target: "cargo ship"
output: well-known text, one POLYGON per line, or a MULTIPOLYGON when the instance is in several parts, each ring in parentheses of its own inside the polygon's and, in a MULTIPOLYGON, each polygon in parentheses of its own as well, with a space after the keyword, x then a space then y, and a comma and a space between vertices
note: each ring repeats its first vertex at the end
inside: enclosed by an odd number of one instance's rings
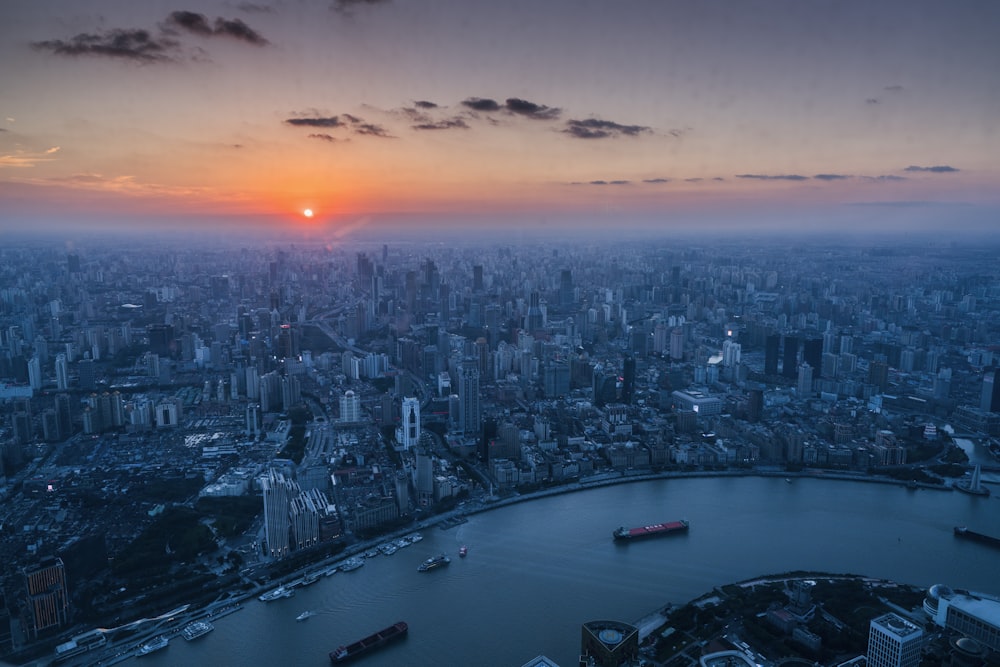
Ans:
POLYGON ((425 572, 440 567, 448 565, 450 562, 450 558, 444 554, 440 554, 440 555, 428 558, 418 567, 418 572, 425 572))
POLYGON ((400 621, 367 637, 345 646, 341 646, 328 654, 333 665, 345 663, 363 655, 383 647, 396 640, 404 638, 409 630, 406 622, 400 621))
POLYGON ((973 531, 964 526, 956 526, 954 529, 955 536, 964 538, 979 542, 996 547, 1000 547, 1000 538, 995 537, 973 531))
POLYGON ((620 527, 613 532, 613 536, 615 540, 631 540, 679 533, 688 531, 689 523, 686 519, 669 522, 633 528, 629 528, 624 526, 620 527))
POLYGON ((200 637, 214 630, 214 625, 207 621, 195 621, 184 627, 181 633, 185 640, 191 641, 200 637))

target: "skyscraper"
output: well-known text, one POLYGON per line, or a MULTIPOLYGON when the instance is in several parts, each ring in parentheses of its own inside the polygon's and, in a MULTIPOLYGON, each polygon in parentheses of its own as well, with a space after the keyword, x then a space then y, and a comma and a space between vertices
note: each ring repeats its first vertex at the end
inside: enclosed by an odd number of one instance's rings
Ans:
POLYGON ((623 365, 623 370, 621 399, 624 404, 631 404, 634 396, 636 365, 635 358, 630 356, 625 358, 623 365))
POLYGON ((778 375, 778 348, 781 347, 781 334, 771 334, 764 342, 764 375, 778 375))
POLYGON ((290 525, 289 511, 292 498, 298 493, 297 485, 275 469, 269 469, 266 475, 260 479, 260 485, 263 493, 265 534, 268 555, 274 558, 283 557, 289 553, 290 525))
POLYGON ((63 391, 68 389, 69 376, 68 375, 68 363, 65 353, 60 353, 56 355, 55 366, 57 389, 63 391))
POLYGON ((803 362, 799 367, 798 371, 797 386, 797 393, 800 398, 807 397, 812 395, 813 368, 807 363, 803 362))
POLYGON ((792 336, 785 336, 782 373, 786 377, 792 378, 796 377, 798 366, 798 356, 799 338, 792 336))
POLYGON ((460 372, 459 379, 460 422, 459 427, 461 431, 468 435, 478 434, 481 424, 481 416, 479 386, 480 379, 477 358, 463 360, 460 372))
POLYGON ((980 409, 984 412, 1000 412, 1000 380, 997 376, 1000 371, 995 368, 990 368, 984 374, 981 395, 980 409))
POLYGON ((915 667, 920 663, 923 640, 923 631, 912 623, 892 612, 871 620, 868 648, 866 654, 868 667, 915 667))
POLYGON ((42 388, 43 380, 40 360, 38 356, 33 356, 28 363, 28 368, 29 384, 34 391, 38 391, 42 388))
POLYGON ((402 421, 399 432, 397 436, 397 440, 404 450, 409 450, 417 445, 419 441, 421 433, 420 412, 420 400, 414 397, 404 397, 402 403, 402 421))

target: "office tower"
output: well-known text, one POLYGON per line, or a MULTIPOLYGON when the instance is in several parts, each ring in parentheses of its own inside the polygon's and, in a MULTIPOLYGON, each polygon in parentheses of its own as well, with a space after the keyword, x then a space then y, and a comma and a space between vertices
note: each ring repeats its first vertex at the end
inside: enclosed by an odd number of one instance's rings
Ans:
POLYGON ((81 266, 80 259, 79 255, 75 254, 67 254, 67 268, 69 273, 77 273, 81 272, 81 266))
POLYGON ((984 374, 983 382, 981 392, 980 409, 984 412, 1000 412, 1000 377, 996 377, 1000 371, 996 368, 989 368, 984 374))
POLYGON ((560 361, 550 361, 545 365, 543 382, 544 386, 544 393, 546 398, 551 398, 568 395, 570 389, 570 368, 568 363, 560 361))
POLYGON ((478 434, 481 426, 481 414, 479 388, 480 379, 477 359, 467 359, 462 362, 459 378, 460 421, 460 430, 467 435, 478 434))
POLYGON ((666 324, 662 322, 658 322, 654 327, 653 336, 653 350, 654 354, 661 355, 668 350, 668 330, 666 324))
POLYGON ((780 341, 781 338, 779 334, 771 334, 766 337, 765 344, 765 358, 764 371, 765 375, 778 375, 778 365, 780 341))
POLYGON ((868 667, 916 667, 920 664, 923 639, 923 631, 911 622, 893 613, 889 613, 871 620, 868 647, 866 655, 868 667))
POLYGON ((730 339, 725 339, 722 346, 723 358, 723 366, 728 368, 738 365, 741 360, 741 344, 737 343, 730 339))
POLYGON ((261 425, 261 419, 260 406, 255 403, 248 403, 246 409, 246 434, 255 438, 259 436, 261 425))
POLYGON ((828 378, 836 378, 838 374, 840 358, 838 354, 830 353, 824 353, 822 356, 822 362, 821 377, 828 378))
POLYGON ((33 391, 37 391, 41 390, 43 384, 43 380, 40 360, 38 356, 33 356, 28 362, 28 373, 29 383, 33 391))
POLYGON ((529 296, 529 306, 525 323, 525 327, 529 333, 534 333, 543 327, 543 317, 540 305, 540 296, 538 291, 533 290, 529 296))
POLYGON ((674 361, 681 361, 684 357, 684 333, 682 328, 677 327, 672 330, 670 337, 670 358, 674 361))
POLYGON ((57 390, 64 391, 68 389, 69 380, 68 371, 68 364, 66 356, 63 352, 56 355, 55 366, 57 390))
POLYGON ((803 361, 809 364, 816 372, 820 372, 822 368, 823 339, 819 338, 811 338, 803 341, 803 361))
POLYGON ((297 376, 291 375, 281 376, 281 386, 282 404, 285 411, 302 403, 301 396, 301 384, 297 376))
POLYGON ((630 356, 625 358, 623 365, 623 372, 621 398, 622 402, 626 404, 631 404, 634 396, 635 386, 636 363, 633 357, 630 356))
POLYGON ((263 493, 265 538, 267 547, 266 553, 273 558, 280 558, 285 556, 289 553, 290 528, 289 511, 292 499, 298 492, 297 485, 275 469, 269 469, 266 475, 260 479, 260 485, 263 493))
POLYGON ((399 432, 397 436, 397 440, 404 450, 409 450, 417 445, 419 441, 421 432, 420 413, 420 404, 419 399, 412 397, 404 397, 402 403, 402 421, 399 432))
POLYGON ((150 351, 161 356, 170 356, 176 345, 174 334, 173 326, 166 324, 152 324, 147 329, 149 340, 150 351))
POLYGON ((869 365, 868 383, 877 387, 879 391, 884 392, 888 386, 888 370, 889 366, 887 362, 883 360, 877 359, 872 361, 869 365))
POLYGON ((433 459, 430 453, 420 447, 417 452, 413 474, 414 478, 413 481, 417 496, 417 501, 420 506, 427 506, 433 503, 433 489, 434 485, 433 464, 433 459))
POLYGON ((67 439, 72 433, 72 404, 69 395, 65 394, 58 394, 55 398, 55 411, 61 439, 67 439))
POLYGON ((792 336, 785 336, 782 373, 786 377, 792 378, 796 377, 798 366, 798 356, 799 338, 792 336))
POLYGON ((473 291, 480 292, 484 290, 483 271, 483 265, 473 265, 473 291))
POLYGON ((560 276, 559 299, 560 306, 566 307, 572 305, 574 301, 574 287, 571 270, 567 269, 562 269, 560 276))
POLYGON ((797 388, 797 393, 800 398, 812 395, 813 368, 808 364, 803 362, 798 369, 797 388))
POLYGON ((601 620, 583 623, 580 651, 580 664, 598 667, 615 667, 638 664, 639 660, 639 630, 634 626, 622 622, 601 620))
POLYGON ((43 437, 46 442, 55 442, 60 440, 57 415, 53 408, 48 408, 42 411, 41 417, 43 437))
POLYGON ((94 389, 96 385, 96 372, 93 359, 82 359, 78 364, 79 388, 84 389, 94 389))
POLYGON ((63 562, 60 558, 50 557, 35 565, 25 568, 23 572, 27 591, 27 601, 32 634, 36 640, 40 633, 46 630, 63 627, 68 624, 70 608, 65 569, 63 562))
POLYGON ((948 398, 950 394, 950 389, 952 372, 950 368, 941 368, 938 372, 934 382, 933 394, 935 399, 940 400, 944 400, 948 398))
POLYGON ((343 423, 355 423, 361 421, 361 412, 360 397, 355 394, 352 390, 348 390, 340 399, 340 421, 343 423))
POLYGON ((764 393, 763 389, 758 387, 749 390, 748 405, 748 421, 753 422, 759 422, 763 414, 764 400, 764 393))

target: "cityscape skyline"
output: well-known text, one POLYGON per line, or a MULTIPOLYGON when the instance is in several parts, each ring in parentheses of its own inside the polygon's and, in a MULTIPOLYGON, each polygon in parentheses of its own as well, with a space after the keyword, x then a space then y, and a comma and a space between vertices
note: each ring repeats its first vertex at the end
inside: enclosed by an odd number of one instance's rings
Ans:
POLYGON ((362 228, 419 230, 434 226, 495 229, 498 224, 529 229, 595 228, 684 229, 697 228, 861 230, 990 230, 998 212, 997 48, 993 35, 1000 13, 995 3, 870 3, 798 2, 633 3, 626 9, 602 3, 419 3, 341 0, 331 5, 205 2, 189 8, 104 1, 81 7, 63 2, 19 3, 6 9, 0 33, 0 77, 6 90, 0 116, 0 231, 118 229, 252 227, 274 232, 351 234, 362 228))

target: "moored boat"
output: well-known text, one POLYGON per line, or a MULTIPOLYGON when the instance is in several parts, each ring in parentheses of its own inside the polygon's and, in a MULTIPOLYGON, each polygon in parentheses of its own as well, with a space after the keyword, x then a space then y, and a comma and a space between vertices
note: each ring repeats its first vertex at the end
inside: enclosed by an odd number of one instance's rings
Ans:
POLYGON ((293 596, 295 593, 294 589, 284 586, 279 586, 279 587, 263 594, 258 597, 259 601, 269 602, 281 598, 285 598, 293 596))
POLYGON ((613 532, 614 539, 619 540, 631 540, 686 532, 689 528, 689 523, 687 519, 633 528, 629 528, 624 526, 620 527, 613 532))
POLYGON ((364 559, 360 557, 351 557, 342 564, 339 569, 343 572, 348 572, 359 568, 364 565, 364 559))
POLYGON ((191 641, 200 637, 214 630, 214 625, 207 621, 195 621, 185 626, 181 633, 185 640, 191 641))
POLYGON ((362 655, 383 647, 396 640, 404 638, 408 632, 408 626, 405 622, 401 621, 391 626, 350 644, 341 646, 330 652, 329 656, 332 664, 342 664, 362 655))
POLYGON ((418 567, 418 571, 424 572, 448 565, 450 562, 450 558, 444 554, 440 554, 437 556, 431 557, 427 559, 418 567))
POLYGON ((138 650, 138 655, 143 656, 165 648, 169 645, 169 639, 166 637, 161 635, 156 637, 148 642, 141 645, 138 650))

